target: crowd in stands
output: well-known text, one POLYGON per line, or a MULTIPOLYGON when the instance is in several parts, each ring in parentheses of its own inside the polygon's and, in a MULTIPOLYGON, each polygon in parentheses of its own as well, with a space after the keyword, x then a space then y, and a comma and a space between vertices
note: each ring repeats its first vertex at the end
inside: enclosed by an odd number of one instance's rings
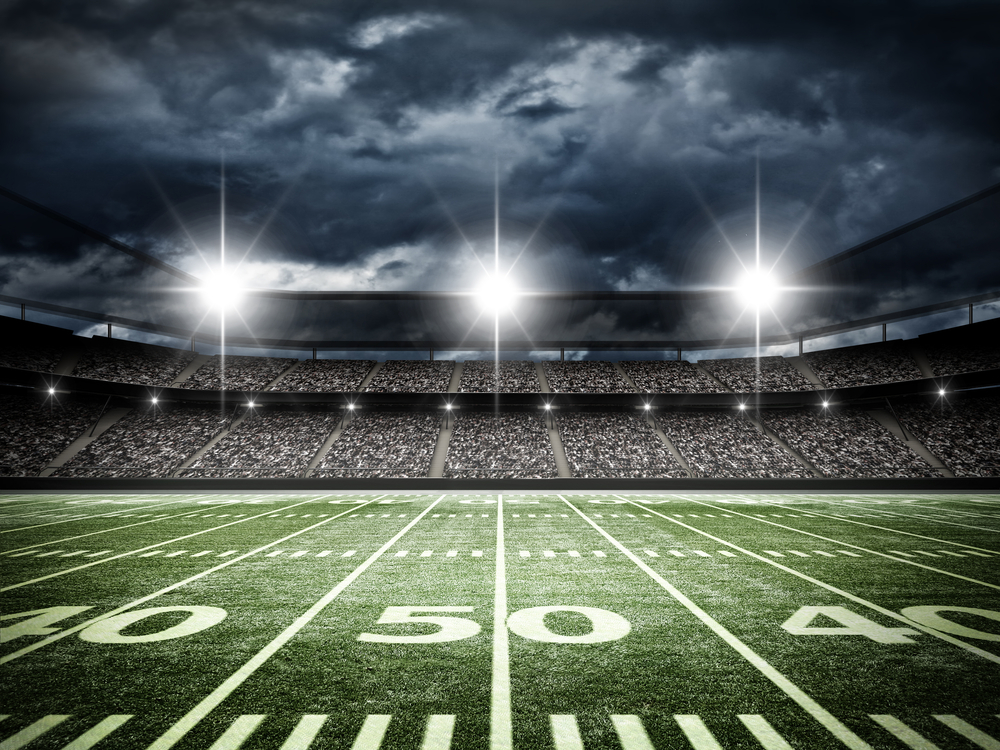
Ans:
POLYGON ((73 375, 97 380, 155 386, 169 386, 189 363, 197 356, 194 352, 133 343, 118 345, 95 340, 83 352, 73 371, 73 375))
POLYGON ((316 453, 340 419, 340 413, 320 412, 299 412, 271 409, 250 409, 235 427, 181 473, 185 477, 300 477, 316 453))
POLYGON ((780 356, 767 356, 758 358, 752 357, 729 359, 700 360, 699 365, 736 393, 773 392, 784 392, 810 390, 819 387, 809 381, 792 365, 780 356))
POLYGON ((66 399, 49 397, 42 400, 33 395, 0 395, 0 422, 4 426, 0 436, 0 476, 36 476, 73 441, 93 425, 100 414, 100 404, 70 401, 66 399))
POLYGON ((822 382, 829 388, 838 388, 899 382, 922 378, 921 373, 904 342, 893 341, 849 347, 838 349, 810 352, 805 355, 809 365, 822 382))
POLYGON ((168 477, 186 460, 223 429, 227 420, 217 409, 192 407, 165 407, 161 405, 133 411, 123 417, 54 473, 53 476, 72 477, 108 477, 121 478, 144 477, 168 477))
POLYGON ((378 371, 365 390, 369 392, 420 392, 443 393, 448 391, 454 367, 455 361, 388 360, 378 371))
POLYGON ((308 476, 317 477, 426 477, 429 471, 440 428, 440 415, 433 412, 384 412, 360 410, 335 441, 318 466, 308 476))
POLYGON ((826 477, 884 478, 909 477, 939 477, 938 472, 861 409, 842 408, 822 410, 812 408, 795 409, 772 409, 762 413, 765 425, 808 461, 826 477))
POLYGON ((312 359, 303 361, 296 367, 278 381, 270 390, 285 392, 325 392, 330 393, 357 392, 366 375, 377 362, 373 360, 312 359))
POLYGON ((261 391, 291 365, 295 363, 295 359, 232 355, 228 355, 223 358, 218 355, 214 355, 179 385, 184 388, 202 390, 261 391))
POLYGON ((560 393, 630 393, 634 391, 612 363, 604 361, 551 361, 547 360, 542 363, 550 391, 560 393))
POLYGON ((715 381, 695 365, 684 360, 642 360, 638 361, 624 361, 620 363, 624 370, 633 381, 640 392, 647 393, 724 393, 727 389, 715 381))
POLYGON ((952 404, 942 398, 935 404, 897 406, 896 411, 904 425, 911 432, 958 477, 1000 476, 1000 398, 978 398, 952 404))
POLYGON ((451 478, 545 478, 558 476, 547 427, 540 415, 530 412, 465 412, 457 416, 449 445, 444 476, 451 478))
POLYGON ((960 346, 925 345, 924 350, 935 375, 948 375, 967 372, 976 372, 995 369, 1000 369, 1000 344, 984 344, 979 346, 968 345, 960 346))
POLYGON ((534 363, 529 361, 501 360, 468 360, 464 362, 459 389, 459 392, 539 393, 541 389, 534 363))
POLYGON ((560 412, 557 416, 559 432, 571 473, 574 477, 595 478, 637 477, 641 478, 680 477, 687 475, 664 445, 644 417, 630 411, 612 412, 560 412))
POLYGON ((43 344, 34 345, 27 343, 21 342, 12 346, 6 345, 0 348, 0 366, 45 373, 52 373, 62 357, 62 352, 57 348, 43 344))
POLYGON ((659 415, 658 422, 679 453, 686 459, 694 476, 709 477, 776 478, 808 478, 814 475, 780 446, 760 431, 745 414, 703 411, 699 412, 681 412, 659 415))

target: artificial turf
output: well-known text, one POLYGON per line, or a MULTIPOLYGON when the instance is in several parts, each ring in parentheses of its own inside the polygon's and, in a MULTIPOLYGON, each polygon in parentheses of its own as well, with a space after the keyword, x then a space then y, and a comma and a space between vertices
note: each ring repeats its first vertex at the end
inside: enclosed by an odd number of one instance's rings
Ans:
POLYGON ((0 500, 0 580, 3 620, 0 750, 47 748, 263 749, 322 748, 556 748, 658 748, 1000 748, 1000 497, 987 495, 357 494, 1 495, 0 500), (815 615, 798 634, 788 621, 805 606, 815 615), (393 610, 403 622, 379 625, 393 610))

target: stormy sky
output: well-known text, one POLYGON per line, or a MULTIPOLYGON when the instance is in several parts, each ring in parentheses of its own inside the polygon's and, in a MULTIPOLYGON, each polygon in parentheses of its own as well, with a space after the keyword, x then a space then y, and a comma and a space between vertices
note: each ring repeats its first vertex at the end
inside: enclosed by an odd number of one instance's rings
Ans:
MULTIPOLYGON (((474 2, 9 1, 0 5, 0 184, 201 278, 217 268, 220 255, 221 164, 225 161, 226 265, 248 287, 293 290, 474 290, 494 267, 496 193, 499 197, 499 267, 516 288, 535 290, 679 290, 729 287, 755 255, 755 179, 760 168, 761 261, 780 278, 1000 181, 1000 11, 992 2, 838 3, 489 0, 474 2)), ((1000 289, 1000 251, 995 249, 1000 201, 996 196, 810 279, 761 316, 766 331, 798 330, 1000 289)), ((212 329, 218 316, 174 278, 3 199, 0 203, 0 294, 150 321, 212 329)), ((728 292, 701 304, 527 304, 502 321, 503 336, 525 340, 710 338, 744 334, 753 319, 728 292)), ((415 339, 492 335, 493 319, 467 306, 244 302, 229 330, 261 336, 303 339, 415 339)))

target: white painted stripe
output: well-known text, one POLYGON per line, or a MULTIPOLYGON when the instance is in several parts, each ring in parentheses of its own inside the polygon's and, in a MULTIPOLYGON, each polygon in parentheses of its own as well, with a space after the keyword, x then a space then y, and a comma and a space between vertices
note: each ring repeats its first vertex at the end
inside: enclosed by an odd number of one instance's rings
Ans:
POLYGON ((595 557, 600 557, 602 558, 608 556, 602 551, 597 550, 599 551, 594 551, 593 553, 595 557))
POLYGON ((967 550, 964 550, 964 554, 968 555, 972 555, 980 557, 989 558, 993 556, 991 555, 979 552, 967 550))
POLYGON ((482 557, 484 552, 480 550, 476 550, 471 553, 472 557, 482 557))
POLYGON ((154 551, 146 553, 138 556, 141 558, 145 558, 155 556, 163 553, 165 550, 154 550, 154 551))
POLYGON ((266 557, 275 557, 279 556, 283 554, 283 550, 278 550, 265 554, 266 557))
POLYGON ((859 558, 862 556, 856 553, 844 550, 837 550, 835 551, 839 553, 848 556, 859 558))
POLYGON ((696 715, 677 715, 673 717, 695 750, 724 750, 701 719, 696 715))
POLYGON ((66 551, 64 550, 55 550, 47 552, 36 555, 39 558, 46 557, 55 555, 66 551))
POLYGON ((236 550, 231 550, 218 554, 216 557, 222 558, 230 556, 234 554, 237 554, 239 552, 236 550))
POLYGON ((279 750, 307 750, 323 726, 327 719, 327 715, 304 715, 279 750))
POLYGON ((529 551, 520 551, 519 553, 520 557, 525 558, 527 558, 531 556, 529 551))
POLYGON ((764 553, 775 557, 779 557, 780 558, 785 557, 785 555, 776 551, 766 550, 764 550, 764 553))
POLYGON ((507 603, 503 509, 503 494, 498 495, 497 520, 495 584, 491 694, 491 711, 490 750, 512 750, 512 721, 510 683, 509 637, 507 625, 507 603))
POLYGON ((37 721, 0 743, 0 750, 18 750, 42 735, 59 724, 70 718, 70 715, 48 715, 37 721))
MULTIPOLYGON (((186 735, 188 731, 206 716, 252 675, 275 653, 316 617, 321 611, 400 539, 446 496, 442 495, 361 564, 336 586, 313 605, 259 652, 149 746, 148 750, 165 750, 172 747, 186 735)), ((335 519, 336 517, 318 523, 314 527, 335 519)), ((241 558, 234 558, 224 566, 241 558)), ((310 530, 305 529, 295 535, 310 530)), ((383 495, 370 502, 381 499, 383 495)))
POLYGON ((333 551, 322 551, 315 556, 319 557, 323 557, 328 556, 333 553, 331 552, 333 551))
POLYGON ((712 556, 708 553, 703 551, 697 550, 693 550, 693 554, 703 557, 710 557, 712 556))
POLYGON ((685 557, 685 555, 679 551, 677 550, 669 550, 670 554, 677 557, 685 557))
POLYGON ((792 746, 783 738, 777 732, 770 723, 760 715, 737 715, 740 720, 754 736, 765 750, 793 750, 792 746))
POLYGON ((116 729, 132 718, 133 715, 110 715, 75 740, 64 747, 63 750, 88 750, 116 729))
POLYGON ((934 715, 934 718, 941 722, 954 731, 985 750, 1000 750, 1000 742, 989 735, 958 717, 953 715, 934 715))
MULTIPOLYGON (((842 742, 854 750, 872 750, 871 747, 796 685, 704 611, 628 549, 562 497, 558 497, 623 553, 672 596, 764 675, 768 679, 842 742)), ((768 559, 754 555, 764 560, 768 559)))
POLYGON ((550 550, 547 550, 543 551, 543 556, 547 558, 552 558, 556 556, 555 552, 550 550))
POLYGON ((181 550, 169 553, 164 557, 170 558, 182 555, 187 553, 189 551, 185 550, 181 550))
POLYGON ((580 557, 580 555, 579 551, 573 550, 569 550, 567 554, 571 557, 580 557))
POLYGON ((655 750, 638 716, 634 715, 612 715, 610 718, 621 743, 623 750, 655 750))
POLYGON ((37 551, 37 549, 33 549, 31 550, 25 551, 7 555, 7 557, 12 558, 20 557, 35 554, 37 551))
POLYGON ((964 557, 964 555, 958 553, 952 552, 945 550, 936 550, 936 552, 946 555, 958 557, 964 557))
POLYGON ((644 551, 648 556, 653 557, 659 557, 658 553, 654 551, 650 550, 644 550, 644 551))
POLYGON ((450 550, 446 552, 446 557, 456 557, 458 553, 457 552, 456 550, 450 550))
POLYGON ((404 557, 408 555, 408 551, 404 550, 398 552, 394 555, 397 557, 404 557))
POLYGON ((350 750, 379 750, 382 741, 391 719, 391 715, 368 715, 350 750))
POLYGON ((249 737, 266 717, 266 715, 242 715, 235 719, 225 732, 211 746, 208 750, 237 750, 249 737))
POLYGON ((870 718, 876 722, 904 744, 913 750, 939 750, 938 746, 926 739, 894 716, 890 715, 870 715, 870 718))
POLYGON ((62 555, 59 557, 68 557, 79 556, 89 551, 87 550, 78 550, 80 551, 70 552, 62 555))
POLYGON ((804 557, 806 558, 810 557, 809 555, 800 551, 790 550, 788 550, 789 554, 795 555, 800 557, 804 557))
POLYGON ((204 550, 206 551, 199 552, 192 555, 190 557, 195 558, 208 555, 212 553, 212 550, 204 550))
POLYGON ((725 550, 721 550, 718 554, 728 557, 735 557, 737 556, 733 553, 725 550))
POLYGON ((350 557, 355 555, 357 551, 355 550, 350 550, 340 555, 343 557, 350 557))
POLYGON ((550 720, 553 742, 556 750, 584 750, 582 739, 580 735, 575 715, 551 715, 550 720))
POLYGON ((452 715, 431 715, 428 720, 420 750, 450 750, 456 717, 452 715))
POLYGON ((426 551, 421 552, 420 556, 423 557, 428 557, 432 556, 432 551, 428 550, 424 550, 426 551))
POLYGON ((832 554, 824 551, 814 550, 813 553, 822 556, 831 558, 836 556, 832 554))
POLYGON ((301 557, 306 555, 309 554, 309 551, 298 551, 296 552, 291 554, 290 557, 295 558, 301 557))

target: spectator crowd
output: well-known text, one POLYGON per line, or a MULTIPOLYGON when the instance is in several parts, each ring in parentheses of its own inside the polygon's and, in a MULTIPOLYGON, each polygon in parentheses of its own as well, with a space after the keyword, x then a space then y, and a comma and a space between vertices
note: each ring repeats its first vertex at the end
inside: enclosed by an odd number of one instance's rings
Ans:
POLYGON ((329 393, 356 392, 360 390, 360 386, 367 374, 376 363, 374 360, 309 359, 303 361, 277 382, 270 390, 284 392, 325 392, 329 393))
POLYGON ((713 380, 695 365, 685 360, 640 360, 638 361, 624 361, 620 363, 624 370, 633 381, 640 392, 647 393, 724 393, 727 389, 713 380))
POLYGON ((0 476, 36 476, 73 441, 93 425, 100 413, 100 405, 92 402, 79 402, 61 398, 47 397, 43 400, 34 395, 0 395, 0 421, 4 427, 0 435, 0 476))
POLYGON ((971 399, 952 404, 942 398, 935 404, 912 404, 896 408, 905 427, 909 430, 958 477, 1000 477, 1000 399, 994 397, 971 399))
POLYGON ((444 476, 452 478, 545 478, 558 476, 547 427, 541 416, 532 412, 463 412, 457 416, 448 449, 444 476))
POLYGON ((83 352, 73 371, 74 376, 106 381, 154 386, 169 386, 189 363, 197 356, 194 352, 131 342, 113 343, 105 340, 93 339, 83 352))
POLYGON ((381 412, 361 410, 352 419, 311 474, 312 477, 427 477, 440 429, 440 415, 433 412, 381 412))
POLYGON ((234 355, 223 356, 214 355, 188 378, 181 383, 180 387, 199 390, 262 391, 276 378, 297 361, 293 359, 234 355))
POLYGON ((460 381, 459 392, 539 393, 541 389, 534 363, 529 361, 503 360, 468 360, 464 362, 460 381))
POLYGON ((922 378, 921 372, 904 342, 892 341, 829 350, 810 352, 805 355, 807 362, 818 377, 829 388, 838 388, 898 382, 922 378))
POLYGON ((924 349, 934 374, 939 376, 969 372, 976 372, 995 369, 1000 369, 1000 343, 985 343, 979 346, 967 345, 960 346, 926 345, 924 349))
POLYGON ((547 360, 542 362, 545 375, 550 391, 560 393, 630 393, 634 391, 611 362, 603 361, 553 361, 547 360))
POLYGON ((365 390, 369 392, 418 392, 443 393, 448 391, 454 368, 454 361, 396 360, 388 360, 378 371, 365 390))
POLYGON ((782 356, 767 356, 758 358, 750 357, 728 359, 700 360, 699 364, 714 377, 736 393, 781 392, 812 390, 818 387, 809 381, 782 356))
POLYGON ((645 418, 629 411, 611 412, 560 412, 557 417, 559 432, 572 476, 586 478, 609 477, 678 477, 687 475, 661 441, 645 418))

